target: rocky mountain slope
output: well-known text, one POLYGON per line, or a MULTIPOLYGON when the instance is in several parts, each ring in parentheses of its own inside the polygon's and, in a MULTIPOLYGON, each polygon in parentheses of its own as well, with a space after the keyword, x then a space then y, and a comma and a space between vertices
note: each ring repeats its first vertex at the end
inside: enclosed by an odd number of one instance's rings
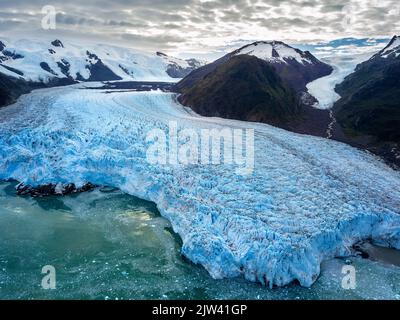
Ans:
POLYGON ((0 73, 0 106, 9 104, 13 102, 21 95, 27 93, 31 90, 29 86, 26 81, 19 79, 11 77, 5 75, 0 73))
POLYGON ((356 71, 347 77, 341 84, 336 87, 336 91, 343 97, 336 104, 334 109, 337 120, 344 129, 349 139, 362 146, 367 148, 376 153, 385 155, 390 161, 400 165, 400 71, 400 37, 395 36, 385 48, 368 60, 357 66, 356 71))
POLYGON ((266 62, 275 68, 280 77, 298 93, 307 92, 306 85, 310 82, 321 77, 328 75, 333 71, 332 67, 320 61, 316 58, 308 51, 304 52, 298 49, 292 47, 282 42, 276 41, 267 42, 261 41, 243 47, 228 54, 212 63, 197 69, 191 73, 185 78, 177 84, 177 89, 182 92, 191 87, 204 78, 208 74, 213 71, 219 66, 230 60, 232 57, 240 55, 249 55, 254 56, 266 62))
POLYGON ((187 89, 180 99, 183 104, 192 107, 195 112, 205 116, 214 116, 231 119, 239 119, 249 121, 275 123, 279 123, 284 120, 296 117, 300 112, 300 107, 296 97, 296 92, 283 81, 272 66, 266 62, 253 56, 243 55, 239 55, 233 57, 210 73, 193 87, 187 89))
POLYGON ((272 42, 257 42, 246 46, 234 51, 212 63, 197 69, 191 73, 175 86, 175 90, 181 93, 179 101, 204 116, 217 116, 234 119, 269 123, 287 129, 297 132, 319 135, 324 135, 330 120, 328 112, 322 112, 311 107, 315 103, 315 99, 307 94, 306 84, 318 78, 332 73, 332 67, 320 61, 311 54, 291 47, 282 42, 274 41, 272 42))
POLYGON ((0 73, 0 107, 6 105, 14 103, 21 95, 26 94, 30 92, 35 89, 60 86, 73 84, 75 81, 65 78, 60 79, 56 78, 52 79, 45 83, 41 82, 37 82, 27 81, 21 78, 18 78, 0 73))

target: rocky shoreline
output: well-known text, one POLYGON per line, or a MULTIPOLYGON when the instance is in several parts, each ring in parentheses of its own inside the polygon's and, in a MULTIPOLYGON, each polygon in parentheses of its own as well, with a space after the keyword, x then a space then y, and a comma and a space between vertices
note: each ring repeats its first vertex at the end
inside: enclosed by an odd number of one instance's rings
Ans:
POLYGON ((97 186, 90 183, 87 183, 80 187, 77 187, 75 184, 71 183, 63 185, 64 184, 48 184, 34 187, 26 184, 20 183, 15 187, 16 189, 17 195, 21 196, 42 197, 56 195, 62 196, 90 191, 96 188, 97 186))

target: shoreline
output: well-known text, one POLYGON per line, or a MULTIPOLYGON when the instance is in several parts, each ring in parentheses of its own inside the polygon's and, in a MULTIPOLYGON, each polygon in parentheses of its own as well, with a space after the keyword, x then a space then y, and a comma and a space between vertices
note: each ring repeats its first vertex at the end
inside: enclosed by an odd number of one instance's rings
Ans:
MULTIPOLYGON (((13 179, 6 180, 0 180, 0 183, 14 183, 15 195, 23 197, 28 196, 32 198, 63 197, 62 198, 77 194, 89 192, 93 191, 97 189, 105 193, 110 192, 107 190, 118 190, 124 194, 134 196, 116 187, 104 186, 95 185, 89 182, 85 184, 81 187, 77 187, 72 183, 62 185, 58 184, 48 184, 34 187, 25 185, 13 179)), ((372 262, 376 262, 385 266, 392 267, 400 267, 400 250, 393 248, 386 247, 375 244, 370 240, 364 240, 354 244, 351 249, 351 253, 347 256, 338 256, 331 259, 335 259, 346 259, 354 257, 359 257, 364 260, 368 260, 372 262)), ((180 247, 182 251, 182 240, 180 235, 173 230, 174 237, 179 237, 180 247)), ((196 263, 192 261, 182 253, 182 257, 191 263, 196 265, 196 263)), ((162 217, 162 215, 156 203, 151 201, 156 207, 162 217)), ((330 259, 320 261, 321 265, 326 262, 332 260, 330 259)), ((147 199, 137 198, 147 202, 147 199)), ((293 281, 290 285, 297 281, 293 281)))

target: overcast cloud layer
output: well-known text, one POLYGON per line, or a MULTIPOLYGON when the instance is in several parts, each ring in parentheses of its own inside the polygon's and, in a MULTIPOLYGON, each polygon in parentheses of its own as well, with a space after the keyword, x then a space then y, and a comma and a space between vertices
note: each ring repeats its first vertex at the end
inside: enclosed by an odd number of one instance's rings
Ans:
POLYGON ((398 0, 382 0, 378 1, 354 0, 279 0, 115 0, 0 0, 0 33, 5 36, 34 34, 45 37, 66 37, 120 44, 145 50, 157 50, 173 53, 199 54, 213 52, 217 54, 231 47, 239 46, 246 42, 258 40, 281 40, 291 43, 314 43, 347 37, 364 38, 388 38, 400 32, 400 4, 398 0), (41 29, 42 13, 42 6, 53 5, 57 11, 57 30, 45 30, 41 29))

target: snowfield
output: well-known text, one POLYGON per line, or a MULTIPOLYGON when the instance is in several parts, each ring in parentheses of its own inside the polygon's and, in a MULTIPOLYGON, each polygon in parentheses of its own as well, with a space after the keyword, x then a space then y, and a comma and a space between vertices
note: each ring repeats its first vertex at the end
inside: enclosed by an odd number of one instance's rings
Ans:
POLYGON ((156 203, 162 215, 170 220, 175 230, 183 240, 182 253, 195 263, 203 265, 214 278, 243 276, 247 279, 271 286, 282 286, 297 280, 304 286, 311 286, 319 275, 321 262, 334 257, 349 255, 351 246, 362 239, 372 239, 380 245, 400 249, 400 173, 393 170, 373 156, 340 143, 320 138, 298 135, 266 125, 201 117, 187 111, 175 102, 173 94, 158 92, 120 92, 106 93, 99 89, 92 90, 82 89, 82 84, 68 87, 39 90, 22 97, 17 104, 0 109, 0 179, 14 179, 32 185, 52 183, 74 183, 80 186, 86 182, 117 187, 128 193, 156 203), (170 120, 177 121, 181 128, 255 128, 255 171, 249 176, 237 175, 230 165, 210 165, 172 166, 150 165, 146 160, 146 135, 152 128, 166 129, 170 120))
POLYGON ((167 69, 171 66, 185 69, 191 67, 188 61, 161 54, 151 53, 147 53, 129 48, 124 48, 111 45, 97 44, 76 44, 64 41, 60 42, 62 46, 56 47, 49 41, 23 39, 14 41, 2 38, 0 40, 5 46, 4 50, 10 54, 17 55, 17 57, 7 57, 4 53, 0 51, 0 63, 5 66, 0 65, 0 72, 10 76, 21 78, 27 81, 40 82, 46 83, 55 78, 68 78, 63 69, 67 69, 68 76, 75 80, 87 80, 91 75, 89 68, 91 64, 95 65, 99 58, 103 64, 112 72, 123 80, 130 81, 134 80, 139 81, 158 81, 175 82, 180 79, 170 77, 167 73, 167 69), (41 67, 41 63, 47 63, 45 69, 41 67), (12 71, 16 69, 24 75, 18 74, 12 71))

